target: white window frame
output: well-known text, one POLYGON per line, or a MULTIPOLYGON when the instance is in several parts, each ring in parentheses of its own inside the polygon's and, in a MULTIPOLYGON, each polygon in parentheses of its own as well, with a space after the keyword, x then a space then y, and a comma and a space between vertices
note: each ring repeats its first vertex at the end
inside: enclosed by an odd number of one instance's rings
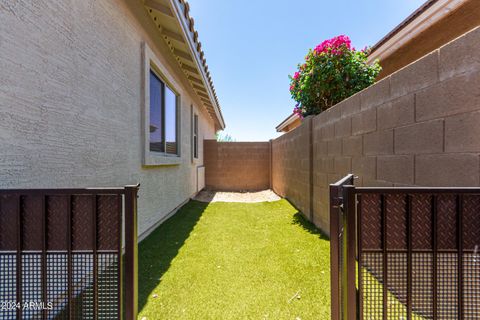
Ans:
POLYGON ((142 73, 143 77, 142 86, 143 93, 142 112, 142 122, 143 126, 142 130, 143 142, 143 166, 179 165, 182 161, 181 140, 181 93, 179 89, 180 87, 173 78, 170 76, 168 71, 147 44, 143 41, 142 46, 142 52, 143 68, 142 73), (170 154, 163 152, 150 151, 150 73, 151 69, 155 74, 155 75, 169 87, 177 96, 176 134, 177 136, 177 154, 170 154))

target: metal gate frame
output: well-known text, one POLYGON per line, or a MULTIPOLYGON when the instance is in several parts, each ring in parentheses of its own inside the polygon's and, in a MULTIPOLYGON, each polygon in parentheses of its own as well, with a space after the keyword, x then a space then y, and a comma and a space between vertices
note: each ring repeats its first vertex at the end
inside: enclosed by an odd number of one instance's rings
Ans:
POLYGON ((413 258, 415 254, 426 254, 430 257, 424 266, 428 271, 426 276, 431 287, 425 288, 429 293, 421 298, 426 299, 428 308, 427 318, 472 319, 480 316, 480 266, 474 265, 464 266, 476 261, 477 249, 480 239, 480 188, 357 188, 353 186, 353 175, 349 175, 330 186, 331 277, 331 290, 332 295, 331 318, 335 320, 346 319, 350 320, 363 319, 364 290, 363 274, 366 266, 362 260, 365 253, 376 252, 381 255, 378 266, 381 271, 378 281, 382 286, 375 294, 382 304, 381 311, 375 315, 375 319, 388 319, 396 313, 388 303, 392 298, 392 287, 396 293, 401 292, 402 304, 406 314, 406 319, 413 319, 414 294, 413 289, 413 276, 421 270, 414 270, 413 258), (402 262, 394 261, 392 266, 402 265, 403 279, 387 271, 390 265, 387 259, 393 254, 402 254, 402 262), (444 260, 440 260, 442 254, 450 256, 449 269, 441 273, 438 268, 446 266, 444 260), (375 249, 370 244, 366 249, 362 246, 371 240, 363 235, 368 232, 370 238, 375 237, 375 249), (430 243, 430 247, 418 245, 420 233, 430 243), (427 227, 422 229, 411 217, 426 219, 424 223, 427 227), (377 221, 374 230, 365 218, 371 219, 372 215, 377 221), (450 230, 439 238, 439 229, 450 230), (444 307, 440 298, 448 301, 444 307), (395 221, 399 217, 402 223, 395 221), (418 203, 423 202, 423 209, 418 203), (376 206, 373 211, 369 206, 376 206), (446 311, 448 315, 441 313, 446 311))
POLYGON ((9 297, 16 300, 7 302, 3 307, 9 309, 0 312, 0 319, 20 319, 31 316, 40 319, 51 319, 60 315, 64 319, 74 319, 80 302, 80 312, 86 312, 93 319, 97 319, 101 310, 111 318, 121 319, 123 314, 129 320, 136 319, 138 311, 138 259, 137 236, 137 197, 139 185, 119 188, 51 189, 10 189, 0 190, 0 253, 2 273, 1 278, 4 298, 9 297), (53 296, 61 299, 55 312, 50 311, 47 300, 53 296), (83 310, 84 304, 79 301, 88 290, 89 310, 83 310), (29 299, 35 299, 34 311, 24 308, 26 302, 30 303, 29 299), (122 262, 123 236, 125 240, 124 264, 122 262), (99 310, 99 296, 103 305, 99 310))
POLYGON ((354 183, 354 175, 350 174, 330 186, 330 261, 331 283, 331 320, 340 320, 345 312, 344 307, 347 305, 342 302, 345 301, 344 294, 349 289, 344 285, 348 284, 348 280, 341 278, 348 275, 341 271, 346 269, 346 259, 347 253, 344 246, 345 241, 348 236, 344 234, 344 230, 347 230, 346 226, 347 222, 345 213, 344 202, 344 190, 345 186, 352 186, 354 183))

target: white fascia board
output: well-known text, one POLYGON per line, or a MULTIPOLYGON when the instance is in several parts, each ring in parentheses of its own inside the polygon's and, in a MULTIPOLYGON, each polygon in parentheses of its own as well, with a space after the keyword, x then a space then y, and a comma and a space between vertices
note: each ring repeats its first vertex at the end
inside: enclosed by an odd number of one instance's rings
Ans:
POLYGON ((406 43, 411 40, 434 24, 441 20, 453 11, 469 0, 440 0, 429 8, 408 24, 396 34, 368 56, 367 62, 370 63, 377 59, 383 60, 395 52, 406 43))
POLYGON ((195 43, 193 39, 186 20, 183 14, 183 10, 180 6, 182 5, 178 1, 174 0, 169 0, 172 8, 174 8, 174 13, 177 19, 180 23, 184 35, 187 40, 191 53, 195 60, 197 66, 201 75, 205 86, 208 92, 209 97, 214 107, 215 113, 219 122, 223 130, 225 127, 225 123, 214 95, 204 68, 203 69, 203 64, 196 49, 195 43))

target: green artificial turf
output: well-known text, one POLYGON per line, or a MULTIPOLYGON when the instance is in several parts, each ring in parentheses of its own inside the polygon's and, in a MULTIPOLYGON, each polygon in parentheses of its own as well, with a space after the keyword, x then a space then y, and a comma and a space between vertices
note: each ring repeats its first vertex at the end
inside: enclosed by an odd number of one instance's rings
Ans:
POLYGON ((192 201, 187 204, 174 216, 164 223, 140 244, 139 251, 139 300, 140 320, 144 317, 148 319, 330 319, 329 241, 313 225, 306 221, 296 209, 285 200, 275 202, 253 203, 214 203, 208 204, 192 201))

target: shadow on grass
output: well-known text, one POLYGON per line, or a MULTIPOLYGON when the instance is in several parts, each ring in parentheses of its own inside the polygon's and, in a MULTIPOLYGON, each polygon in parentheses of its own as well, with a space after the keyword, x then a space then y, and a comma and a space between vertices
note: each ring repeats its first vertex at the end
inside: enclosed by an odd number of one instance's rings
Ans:
POLYGON ((191 201, 184 206, 174 215, 162 224, 145 239, 139 245, 139 310, 142 310, 147 302, 148 297, 161 281, 162 277, 169 268, 172 261, 176 256, 200 218, 208 204, 196 201, 191 201))
POLYGON ((329 241, 329 238, 318 229, 314 224, 309 221, 299 212, 298 212, 294 214, 292 223, 300 226, 306 231, 312 234, 317 235, 318 235, 320 239, 329 241))

